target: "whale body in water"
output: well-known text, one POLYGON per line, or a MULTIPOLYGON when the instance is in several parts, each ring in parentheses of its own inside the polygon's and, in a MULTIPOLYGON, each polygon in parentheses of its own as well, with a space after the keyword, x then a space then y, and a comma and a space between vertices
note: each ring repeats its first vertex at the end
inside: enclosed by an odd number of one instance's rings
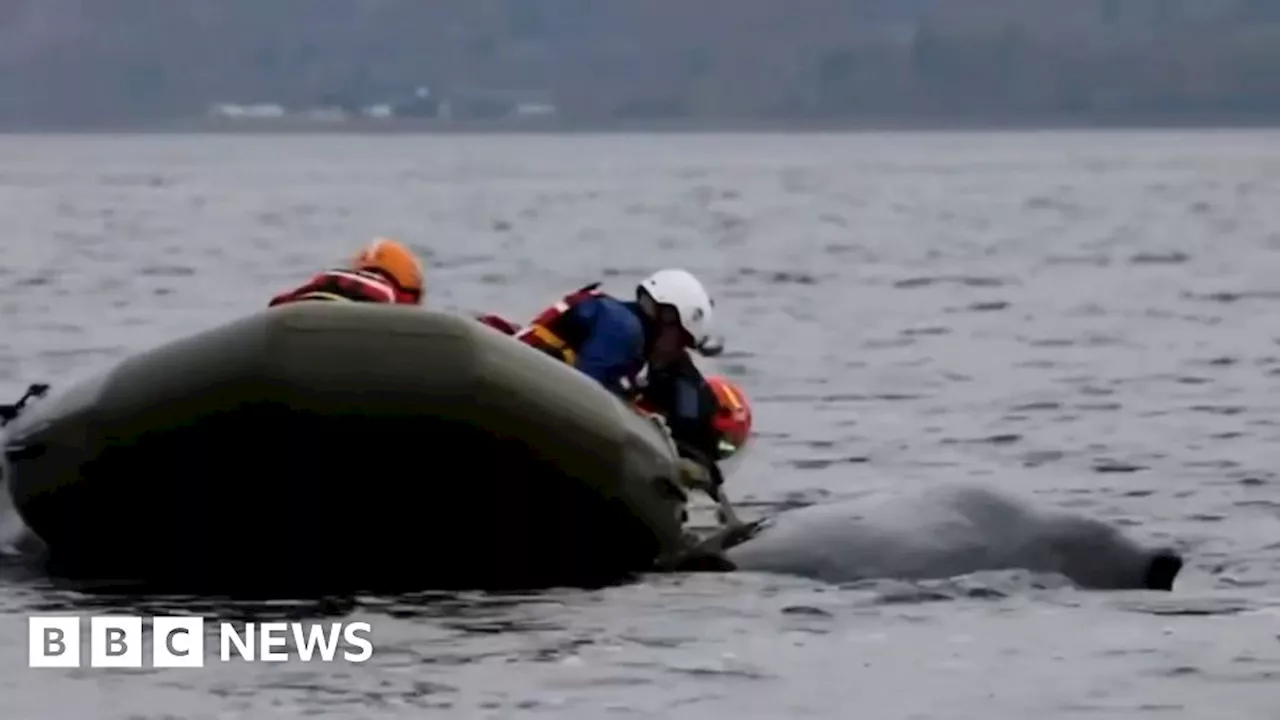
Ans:
POLYGON ((772 519, 753 537, 727 551, 728 559, 737 570, 795 575, 835 583, 872 579, 924 580, 949 578, 981 571, 1012 570, 1060 574, 1081 588, 1115 590, 1138 589, 1171 590, 1184 561, 1174 549, 1146 547, 1103 521, 1067 512, 1037 509, 1023 501, 983 487, 946 485, 908 494, 876 496, 791 510, 772 519))

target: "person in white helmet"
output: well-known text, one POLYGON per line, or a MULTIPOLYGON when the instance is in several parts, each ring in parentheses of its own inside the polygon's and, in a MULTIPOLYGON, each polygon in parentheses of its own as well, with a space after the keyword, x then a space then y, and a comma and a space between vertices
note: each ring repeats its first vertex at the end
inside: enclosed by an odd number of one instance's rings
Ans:
POLYGON ((719 499, 727 514, 731 513, 719 490, 723 480, 716 463, 719 437, 715 419, 721 403, 689 355, 689 350, 708 356, 722 352, 723 344, 714 330, 714 302, 701 282, 685 269, 663 269, 637 284, 635 301, 623 301, 601 292, 597 282, 567 295, 522 328, 492 313, 477 319, 571 365, 645 412, 662 417, 685 463, 685 476, 719 499), (638 378, 647 366, 647 377, 643 388, 638 378))
POLYGON ((686 480, 705 491, 720 503, 722 520, 731 525, 740 524, 723 492, 723 476, 719 469, 723 432, 717 419, 722 405, 715 391, 689 354, 691 350, 707 356, 719 354, 724 346, 713 330, 714 302, 698 280, 684 270, 661 270, 638 285, 636 305, 640 314, 648 319, 647 372, 636 403, 641 409, 655 413, 664 419, 680 454, 686 461, 686 480))
POLYGON ((497 315, 490 314, 479 316, 480 321, 573 366, 625 399, 634 400, 637 392, 637 378, 647 365, 652 373, 687 358, 689 349, 709 356, 721 352, 722 344, 713 331, 714 302, 700 281, 686 270, 668 269, 658 271, 637 284, 635 301, 623 301, 605 293, 594 283, 567 295, 522 327, 497 315))

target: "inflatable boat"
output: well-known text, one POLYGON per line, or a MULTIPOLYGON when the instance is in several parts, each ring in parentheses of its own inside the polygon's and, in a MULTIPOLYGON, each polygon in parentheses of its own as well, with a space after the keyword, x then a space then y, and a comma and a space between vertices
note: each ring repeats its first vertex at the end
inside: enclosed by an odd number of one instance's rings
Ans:
POLYGON ((688 549, 681 516, 687 496, 679 487, 675 452, 664 433, 584 375, 472 319, 413 308, 360 304, 305 303, 275 308, 132 356, 116 366, 32 404, 6 427, 7 488, 22 519, 47 545, 51 566, 64 576, 111 578, 116 582, 216 592, 522 588, 606 583, 645 570, 688 549))

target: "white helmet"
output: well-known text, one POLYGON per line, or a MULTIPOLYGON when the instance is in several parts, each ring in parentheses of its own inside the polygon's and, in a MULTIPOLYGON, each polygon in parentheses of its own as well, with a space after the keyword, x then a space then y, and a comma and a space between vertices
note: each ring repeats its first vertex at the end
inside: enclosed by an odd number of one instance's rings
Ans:
POLYGON ((712 335, 714 303, 702 283, 689 272, 679 269, 665 269, 652 274, 638 285, 637 292, 645 291, 657 304, 671 306, 676 310, 682 328, 691 336, 693 347, 701 351, 714 349, 719 343, 712 335))

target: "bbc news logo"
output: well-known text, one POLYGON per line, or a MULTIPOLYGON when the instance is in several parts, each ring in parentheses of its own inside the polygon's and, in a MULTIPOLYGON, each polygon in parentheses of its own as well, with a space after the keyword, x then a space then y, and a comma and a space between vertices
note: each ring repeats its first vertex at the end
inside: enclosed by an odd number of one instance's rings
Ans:
MULTIPOLYGON (((284 662, 295 658, 289 651, 290 638, 298 660, 332 662, 339 658, 352 663, 366 662, 372 657, 371 628, 368 622, 334 623, 271 622, 238 624, 227 622, 217 622, 220 662, 229 662, 233 657, 252 662, 284 662)), ((144 618, 140 616, 94 616, 89 619, 89 666, 104 668, 139 668, 144 666, 144 618)), ((151 667, 180 668, 205 667, 206 620, 202 617, 182 616, 156 616, 151 619, 151 667)), ((78 616, 34 616, 29 618, 29 668, 69 668, 82 666, 82 618, 78 616)))

